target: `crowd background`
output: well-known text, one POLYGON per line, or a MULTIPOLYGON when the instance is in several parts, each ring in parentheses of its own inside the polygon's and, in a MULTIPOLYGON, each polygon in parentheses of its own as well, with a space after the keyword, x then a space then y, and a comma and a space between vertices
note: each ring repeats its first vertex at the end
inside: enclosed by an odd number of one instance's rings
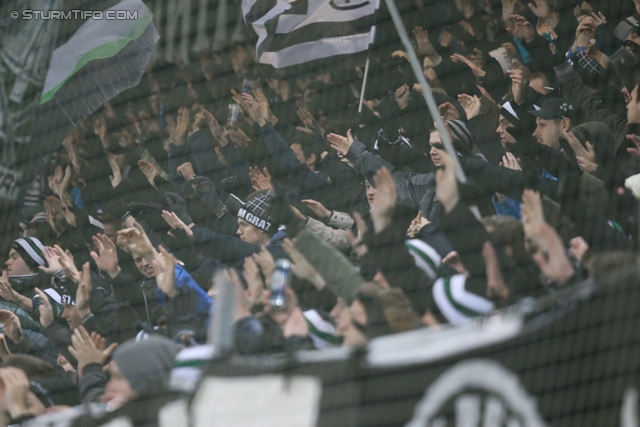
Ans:
MULTIPOLYGON (((110 101, 67 136, 20 200, 19 218, 6 221, 1 243, 7 266, 0 280, 0 345, 3 421, 15 424, 53 409, 100 401, 111 410, 138 404, 148 397, 170 400, 169 379, 179 351, 211 356, 205 340, 216 308, 216 277, 234 284, 234 348, 239 355, 260 355, 343 346, 364 346, 371 338, 404 331, 464 324, 528 297, 540 298, 590 279, 602 281, 613 270, 636 265, 639 233, 640 155, 640 1, 488 0, 424 1, 399 2, 400 9, 468 182, 457 182, 454 161, 448 156, 383 5, 380 10, 362 112, 357 112, 365 67, 339 68, 325 74, 282 72, 256 62, 253 39, 196 55, 192 60, 157 61, 148 67, 140 84, 110 101), (271 288, 285 280, 284 304, 273 303, 271 288)), ((79 414, 76 425, 98 424, 103 412, 79 414)))

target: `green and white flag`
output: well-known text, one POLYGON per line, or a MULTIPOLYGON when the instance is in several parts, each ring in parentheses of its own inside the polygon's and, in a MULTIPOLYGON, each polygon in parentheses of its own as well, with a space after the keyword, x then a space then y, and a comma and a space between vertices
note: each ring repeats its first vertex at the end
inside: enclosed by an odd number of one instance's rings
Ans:
MULTIPOLYGON (((155 45, 159 37, 152 22, 153 14, 141 0, 124 0, 103 12, 101 16, 105 19, 96 19, 95 15, 84 23, 68 41, 53 52, 51 61, 45 81, 40 103, 43 104, 52 99, 69 80, 81 70, 93 61, 116 57, 123 52, 131 42, 138 41, 144 35, 148 35, 146 44, 155 45)), ((142 71, 149 58, 143 63, 142 71)), ((114 74, 113 78, 118 78, 118 74, 114 74)))

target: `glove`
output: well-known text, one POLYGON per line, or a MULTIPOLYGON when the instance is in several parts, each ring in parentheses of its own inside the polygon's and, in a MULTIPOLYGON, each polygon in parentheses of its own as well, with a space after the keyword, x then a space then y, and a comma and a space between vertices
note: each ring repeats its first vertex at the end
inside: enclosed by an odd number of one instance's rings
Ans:
POLYGON ((205 204, 212 209, 214 213, 219 216, 224 213, 226 206, 217 195, 215 187, 211 181, 205 177, 200 176, 196 176, 192 182, 196 185, 194 190, 198 198, 205 204))
POLYGON ((188 214, 186 207, 186 202, 179 194, 171 192, 165 192, 164 194, 167 202, 171 209, 179 218, 182 221, 188 226, 194 222, 188 214))
POLYGON ((109 213, 113 215, 121 221, 124 221, 130 214, 130 213, 122 198, 114 189, 105 187, 98 189, 93 192, 93 201, 101 207, 105 213, 109 213))
POLYGON ((281 192, 271 188, 268 193, 271 198, 271 203, 266 211, 274 220, 278 224, 285 225, 287 230, 287 234, 290 238, 294 238, 304 229, 305 225, 303 221, 296 216, 289 205, 282 196, 281 192))

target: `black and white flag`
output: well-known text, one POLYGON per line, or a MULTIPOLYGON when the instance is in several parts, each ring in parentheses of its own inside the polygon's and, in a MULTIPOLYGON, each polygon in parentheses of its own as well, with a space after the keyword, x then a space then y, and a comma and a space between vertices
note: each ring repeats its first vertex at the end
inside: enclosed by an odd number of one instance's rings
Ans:
POLYGON ((341 56, 350 56, 367 50, 375 37, 375 13, 379 6, 380 0, 295 0, 291 1, 277 0, 274 5, 273 0, 242 0, 243 15, 247 24, 252 26, 258 37, 256 49, 260 64, 269 64, 278 69, 306 64, 325 59, 339 60, 341 56))

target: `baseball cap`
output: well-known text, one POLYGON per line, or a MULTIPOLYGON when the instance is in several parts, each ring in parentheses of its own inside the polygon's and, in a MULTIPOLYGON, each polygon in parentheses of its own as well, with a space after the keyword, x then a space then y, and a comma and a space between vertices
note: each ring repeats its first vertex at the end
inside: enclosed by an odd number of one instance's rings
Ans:
POLYGON ((620 40, 624 41, 628 36, 630 31, 634 30, 633 31, 640 34, 640 23, 634 16, 630 16, 619 23, 616 27, 614 31, 615 36, 620 40))
POLYGON ((566 98, 547 98, 543 103, 541 108, 537 110, 529 111, 530 114, 542 119, 549 120, 560 119, 566 117, 570 118, 575 116, 576 111, 566 98))

